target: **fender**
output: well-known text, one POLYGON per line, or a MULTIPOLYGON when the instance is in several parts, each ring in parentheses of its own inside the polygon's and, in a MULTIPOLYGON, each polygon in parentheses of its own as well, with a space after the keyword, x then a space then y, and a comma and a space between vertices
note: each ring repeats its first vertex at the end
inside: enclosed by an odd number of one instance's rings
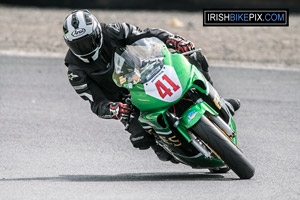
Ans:
POLYGON ((203 101, 199 103, 194 105, 193 105, 183 113, 180 120, 179 125, 180 126, 186 129, 188 129, 195 125, 198 122, 205 112, 209 112, 213 115, 218 115, 218 113, 207 104, 207 103, 203 101))
POLYGON ((180 119, 178 124, 177 129, 184 137, 189 143, 191 140, 191 139, 187 131, 187 129, 191 128, 192 127, 197 123, 204 114, 206 112, 208 112, 212 114, 213 115, 217 115, 219 114, 206 103, 207 102, 202 101, 202 99, 198 99, 198 104, 193 105, 183 113, 180 119))

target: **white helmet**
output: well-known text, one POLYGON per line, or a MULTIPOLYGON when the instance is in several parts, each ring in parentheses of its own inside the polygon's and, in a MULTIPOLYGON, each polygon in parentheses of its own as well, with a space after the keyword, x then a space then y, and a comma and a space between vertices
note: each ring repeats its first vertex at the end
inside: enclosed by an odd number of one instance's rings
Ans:
POLYGON ((95 16, 91 14, 88 10, 76 10, 66 17, 63 26, 64 35, 64 39, 66 43, 72 52, 77 56, 82 59, 94 58, 96 52, 98 58, 98 52, 102 45, 103 41, 102 32, 101 27, 95 16))

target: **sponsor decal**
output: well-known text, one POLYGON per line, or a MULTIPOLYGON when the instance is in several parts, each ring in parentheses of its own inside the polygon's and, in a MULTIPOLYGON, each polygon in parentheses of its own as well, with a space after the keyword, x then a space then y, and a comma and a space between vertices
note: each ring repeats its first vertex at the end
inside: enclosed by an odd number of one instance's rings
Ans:
POLYGON ((177 139, 175 135, 174 136, 168 137, 168 138, 164 136, 159 136, 165 144, 171 145, 177 147, 182 145, 182 144, 179 139, 177 139))
POLYGON ((193 119, 194 119, 198 112, 197 111, 193 111, 189 113, 187 117, 188 122, 189 122, 193 119))
POLYGON ((221 109, 221 104, 220 99, 217 95, 216 97, 214 97, 213 101, 216 106, 220 111, 221 109))
POLYGON ((78 28, 76 29, 70 34, 74 37, 78 37, 82 35, 86 32, 86 29, 82 28, 78 28))
POLYGON ((126 78, 122 76, 119 77, 120 84, 122 84, 126 82, 126 78))
POLYGON ((134 141, 138 141, 144 139, 144 136, 137 136, 139 137, 131 138, 131 141, 136 142, 134 141))

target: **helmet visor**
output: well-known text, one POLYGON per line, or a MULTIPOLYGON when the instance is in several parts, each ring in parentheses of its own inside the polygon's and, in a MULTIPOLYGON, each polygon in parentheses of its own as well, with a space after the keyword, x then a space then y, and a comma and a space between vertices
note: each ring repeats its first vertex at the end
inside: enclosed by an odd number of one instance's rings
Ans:
POLYGON ((83 56, 89 54, 95 50, 99 45, 99 42, 96 42, 96 38, 95 38, 94 34, 90 34, 92 35, 83 36, 85 37, 76 40, 70 41, 65 40, 67 44, 74 54, 75 53, 76 55, 83 56))

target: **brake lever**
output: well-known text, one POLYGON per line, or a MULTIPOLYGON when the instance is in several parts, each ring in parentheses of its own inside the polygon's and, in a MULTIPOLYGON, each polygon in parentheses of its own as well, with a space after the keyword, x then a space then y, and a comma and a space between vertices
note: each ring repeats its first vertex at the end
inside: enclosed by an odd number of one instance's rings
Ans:
POLYGON ((198 49, 193 50, 183 53, 182 54, 182 55, 187 56, 193 53, 197 52, 201 52, 203 50, 200 48, 198 49))

